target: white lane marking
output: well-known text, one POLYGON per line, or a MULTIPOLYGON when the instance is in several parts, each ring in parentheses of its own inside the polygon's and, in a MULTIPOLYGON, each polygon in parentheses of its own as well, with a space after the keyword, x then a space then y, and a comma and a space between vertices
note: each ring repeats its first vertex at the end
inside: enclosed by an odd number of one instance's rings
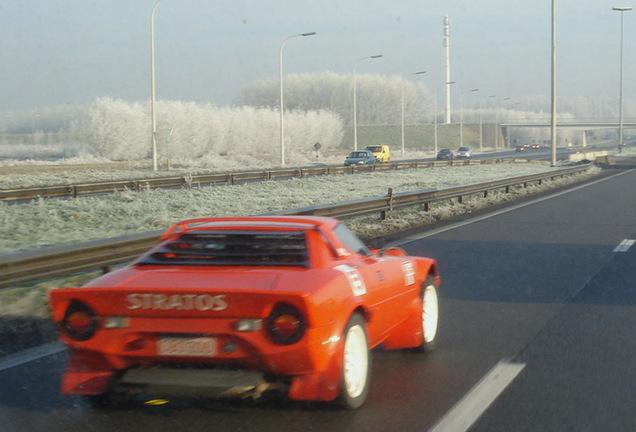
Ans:
POLYGON ((636 240, 626 239, 625 239, 612 251, 617 252, 626 252, 633 246, 636 241, 636 240))
POLYGON ((67 348, 58 342, 52 342, 47 344, 28 349, 15 354, 10 355, 0 358, 0 371, 1 371, 48 356, 64 351, 67 348))
POLYGON ((491 404, 516 377, 524 368, 526 364, 518 364, 501 361, 470 390, 429 432, 464 432, 482 415, 491 404))

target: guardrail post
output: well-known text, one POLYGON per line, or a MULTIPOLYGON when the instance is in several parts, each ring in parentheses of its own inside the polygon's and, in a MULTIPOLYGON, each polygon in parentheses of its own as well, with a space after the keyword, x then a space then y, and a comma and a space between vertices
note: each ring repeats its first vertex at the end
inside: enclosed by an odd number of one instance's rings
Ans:
POLYGON ((380 213, 380 219, 382 220, 386 220, 387 216, 387 212, 393 210, 393 190, 392 188, 388 188, 387 199, 388 210, 382 210, 380 213))

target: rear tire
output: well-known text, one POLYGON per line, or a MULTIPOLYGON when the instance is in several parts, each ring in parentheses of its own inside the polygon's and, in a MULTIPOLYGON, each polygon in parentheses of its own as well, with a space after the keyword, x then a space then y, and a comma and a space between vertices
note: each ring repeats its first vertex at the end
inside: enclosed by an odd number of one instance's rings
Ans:
POLYGON ((340 383, 340 392, 337 401, 340 406, 347 409, 355 409, 361 406, 364 402, 368 394, 370 373, 370 356, 366 331, 366 322, 360 314, 356 313, 351 317, 346 326, 343 334, 344 342, 342 369, 342 377, 340 383))

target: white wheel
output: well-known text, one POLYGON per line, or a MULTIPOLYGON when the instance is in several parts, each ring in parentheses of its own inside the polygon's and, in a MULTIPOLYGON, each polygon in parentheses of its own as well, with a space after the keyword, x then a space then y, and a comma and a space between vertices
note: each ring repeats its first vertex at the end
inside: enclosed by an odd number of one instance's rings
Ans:
POLYGON ((431 277, 423 284, 422 299, 422 340, 421 351, 427 352, 433 350, 437 336, 439 313, 439 309, 437 291, 432 279, 431 277))
POLYGON ((344 332, 344 342, 343 365, 341 384, 339 399, 341 405, 349 409, 355 409, 362 405, 367 396, 370 371, 370 360, 367 337, 365 327, 366 322, 359 314, 355 314, 349 321, 344 332))

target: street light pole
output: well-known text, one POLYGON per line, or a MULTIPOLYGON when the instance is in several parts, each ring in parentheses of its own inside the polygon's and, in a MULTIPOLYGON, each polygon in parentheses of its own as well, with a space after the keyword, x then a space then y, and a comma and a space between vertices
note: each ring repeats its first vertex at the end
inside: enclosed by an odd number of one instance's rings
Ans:
MULTIPOLYGON (((496 151, 498 142, 497 138, 498 130, 497 126, 496 103, 495 104, 496 99, 496 95, 491 95, 487 98, 492 99, 489 104, 489 111, 490 111, 492 107, 492 111, 494 114, 494 129, 495 139, 494 143, 496 151)), ((490 116, 492 120, 492 113, 490 116)))
POLYGON ((484 151, 483 150, 483 131, 482 110, 482 101, 480 98, 479 103, 479 138, 480 152, 484 151))
POLYGON ((356 77, 356 73, 358 64, 362 61, 368 59, 375 59, 383 57, 383 55, 375 55, 364 57, 356 61, 353 71, 353 122, 354 142, 354 146, 353 151, 357 150, 357 100, 356 77))
MULTIPOLYGON (((402 83, 401 88, 401 154, 403 158, 405 155, 405 113, 404 90, 404 83, 402 83)), ((409 76, 414 75, 425 74, 427 71, 421 71, 409 74, 409 76)))
POLYGON ((284 166, 285 164, 285 154, 284 131, 284 106, 283 73, 283 48, 286 42, 290 39, 297 37, 303 37, 312 36, 316 34, 316 32, 308 32, 290 36, 284 39, 280 45, 279 54, 279 104, 280 126, 280 141, 281 161, 281 165, 284 166))
POLYGON ((156 131, 155 99, 155 72, 154 49, 154 16, 156 8, 161 0, 157 0, 151 11, 151 48, 150 52, 151 72, 151 135, 153 171, 157 171, 158 168, 157 163, 157 154, 156 131))
POLYGON ((556 166, 557 158, 557 122, 556 99, 556 50, 556 0, 552 0, 551 5, 551 125, 550 142, 551 148, 551 165, 552 167, 556 166))
POLYGON ((623 139, 623 18, 624 12, 632 10, 632 7, 613 7, 612 10, 621 12, 620 42, 620 57, 619 100, 619 126, 618 149, 618 153, 622 153, 623 139))

